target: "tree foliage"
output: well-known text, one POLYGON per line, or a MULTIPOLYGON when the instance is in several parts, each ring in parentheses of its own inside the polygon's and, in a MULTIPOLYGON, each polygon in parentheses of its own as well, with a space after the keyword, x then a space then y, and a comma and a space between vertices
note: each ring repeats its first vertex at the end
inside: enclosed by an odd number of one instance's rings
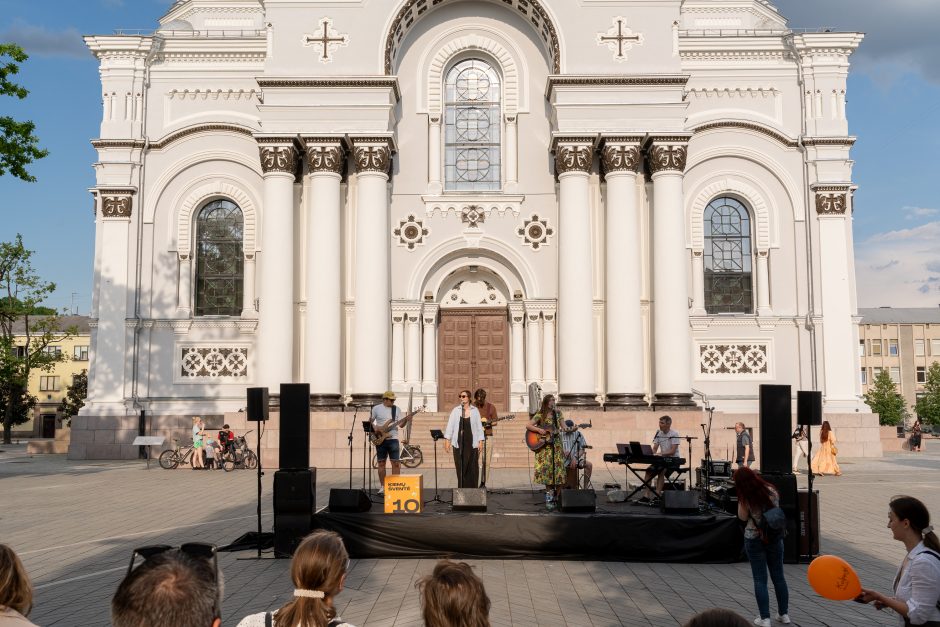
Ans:
POLYGON ((928 368, 924 390, 924 395, 918 399, 915 406, 915 410, 920 420, 925 424, 940 425, 940 362, 935 362, 928 368))
POLYGON ((881 425, 898 425, 903 423, 908 414, 904 398, 897 392, 896 385, 892 380, 887 369, 882 369, 876 376, 872 386, 864 396, 865 401, 872 410, 879 415, 879 421, 881 425))
POLYGON ((13 425, 25 423, 29 418, 29 411, 37 401, 27 390, 31 371, 51 371, 55 364, 66 359, 66 354, 47 352, 46 348, 76 333, 75 329, 61 330, 58 315, 36 316, 33 312, 55 289, 55 284, 43 281, 34 271, 31 261, 33 252, 24 247, 21 236, 17 235, 13 242, 0 242, 0 414, 3 420, 3 441, 10 444, 13 425))
POLYGON ((69 419, 78 414, 79 410, 84 406, 84 402, 87 397, 87 387, 88 381, 87 370, 82 370, 82 372, 74 376, 72 384, 68 386, 66 396, 58 408, 62 413, 64 418, 69 419))
MULTIPOLYGON (((38 138, 34 135, 35 125, 32 121, 18 121, 9 116, 0 116, 0 176, 8 173, 25 181, 32 182, 36 180, 26 169, 29 164, 48 155, 48 151, 38 147, 38 138)), ((30 93, 23 87, 12 81, 11 77, 19 73, 19 65, 27 60, 28 56, 21 47, 14 44, 0 44, 0 95, 13 97, 22 100, 30 93)))

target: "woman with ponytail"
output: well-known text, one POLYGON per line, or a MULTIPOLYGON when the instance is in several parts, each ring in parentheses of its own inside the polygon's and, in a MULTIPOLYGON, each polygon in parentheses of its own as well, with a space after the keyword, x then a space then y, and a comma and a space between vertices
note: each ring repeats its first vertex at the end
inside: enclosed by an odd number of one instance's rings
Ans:
POLYGON ((336 532, 320 530, 313 533, 305 538, 298 547, 291 562, 291 577, 295 587, 292 600, 273 612, 264 612, 247 616, 239 623, 237 627, 352 627, 337 616, 333 603, 335 596, 342 591, 347 573, 349 558, 341 537, 336 532))
POLYGON ((892 530, 894 539, 902 542, 908 551, 894 580, 894 596, 889 596, 875 591, 863 589, 857 600, 864 603, 874 602, 876 609, 887 607, 900 614, 904 625, 924 625, 932 627, 940 627, 940 542, 930 523, 930 515, 925 505, 918 499, 907 496, 897 496, 890 501, 888 528, 892 530))

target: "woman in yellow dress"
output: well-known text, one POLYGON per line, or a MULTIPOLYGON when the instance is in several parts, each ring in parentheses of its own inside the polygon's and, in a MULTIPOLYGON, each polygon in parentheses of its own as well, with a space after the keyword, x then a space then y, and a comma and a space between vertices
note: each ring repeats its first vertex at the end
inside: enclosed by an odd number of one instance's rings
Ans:
POLYGON ((820 433, 820 448, 812 460, 812 469, 814 473, 820 475, 833 474, 837 476, 842 474, 836 458, 837 457, 836 440, 835 436, 828 421, 824 421, 820 433))

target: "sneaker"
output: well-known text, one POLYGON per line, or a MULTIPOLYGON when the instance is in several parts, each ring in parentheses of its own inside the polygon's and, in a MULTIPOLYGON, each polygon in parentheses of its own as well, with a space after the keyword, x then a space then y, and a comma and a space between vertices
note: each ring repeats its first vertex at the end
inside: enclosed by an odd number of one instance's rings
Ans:
POLYGON ((778 614, 775 616, 775 620, 781 623, 786 624, 791 624, 791 620, 788 614, 778 614))
POLYGON ((754 621, 754 625, 761 627, 771 627, 771 622, 770 618, 765 618, 757 617, 754 621))
POLYGON ((377 495, 383 495, 384 493, 384 488, 381 488, 381 487, 377 489, 377 495))

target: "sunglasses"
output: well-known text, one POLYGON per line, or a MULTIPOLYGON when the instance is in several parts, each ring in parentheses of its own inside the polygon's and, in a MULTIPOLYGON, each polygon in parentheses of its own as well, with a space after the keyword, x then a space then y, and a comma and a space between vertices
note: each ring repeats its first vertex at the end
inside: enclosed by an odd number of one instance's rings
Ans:
MULTIPOLYGON (((180 552, 194 558, 204 559, 211 561, 216 588, 218 589, 219 575, 216 545, 210 543, 192 542, 182 544, 178 548, 180 552)), ((126 575, 129 576, 135 567, 136 558, 140 555, 144 562, 158 555, 177 548, 170 545, 149 545, 134 549, 132 555, 126 575)), ((215 616, 221 618, 220 603, 216 593, 213 608, 215 616)))
POLYGON ((462 399, 464 398, 468 398, 470 397, 464 394, 458 395, 460 396, 458 397, 462 399))

